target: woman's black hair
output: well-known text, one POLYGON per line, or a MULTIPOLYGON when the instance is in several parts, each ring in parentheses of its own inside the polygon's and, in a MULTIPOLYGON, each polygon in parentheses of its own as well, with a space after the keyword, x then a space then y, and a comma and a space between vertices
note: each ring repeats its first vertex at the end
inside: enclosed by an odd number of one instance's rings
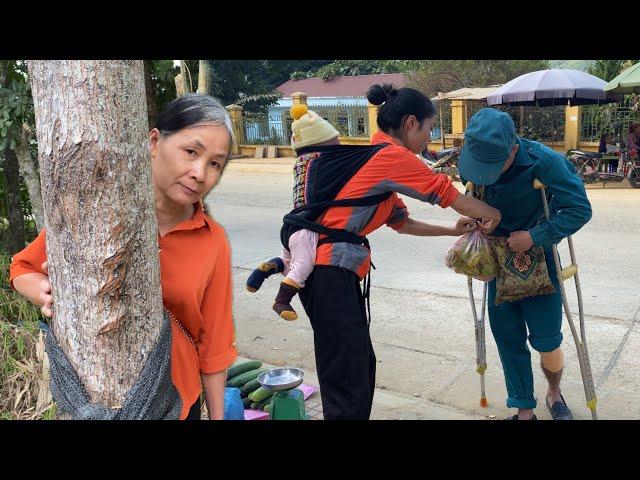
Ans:
POLYGON ((388 84, 381 85, 375 84, 368 89, 367 96, 368 101, 374 105, 381 105, 378 110, 377 121, 378 126, 383 132, 387 133, 400 128, 405 118, 410 115, 414 115, 420 124, 427 118, 431 118, 435 115, 436 111, 435 107, 429 98, 419 91, 412 88, 407 87, 396 89, 392 85, 388 84))

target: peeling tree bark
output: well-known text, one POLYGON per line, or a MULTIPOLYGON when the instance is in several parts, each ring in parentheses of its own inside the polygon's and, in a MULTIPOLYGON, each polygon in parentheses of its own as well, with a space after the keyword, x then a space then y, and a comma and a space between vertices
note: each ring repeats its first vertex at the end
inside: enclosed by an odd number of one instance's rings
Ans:
POLYGON ((157 229, 147 145, 147 114, 142 61, 29 61, 29 69, 36 119, 40 170, 47 235, 47 250, 55 311, 52 327, 58 341, 83 382, 92 402, 99 402, 112 407, 121 405, 125 395, 138 376, 145 360, 155 344, 162 325, 162 303, 158 254, 157 229))

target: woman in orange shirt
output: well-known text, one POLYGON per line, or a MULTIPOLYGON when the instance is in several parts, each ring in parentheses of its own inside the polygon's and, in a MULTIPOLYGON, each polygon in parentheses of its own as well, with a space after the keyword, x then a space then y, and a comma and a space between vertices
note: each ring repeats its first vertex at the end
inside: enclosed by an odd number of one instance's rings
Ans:
MULTIPOLYGON (((224 392, 227 369, 237 357, 232 311, 232 290, 230 248, 224 229, 203 211, 202 199, 218 182, 227 163, 234 139, 230 118, 222 105, 210 95, 187 94, 170 103, 160 115, 156 124, 149 134, 149 148, 152 164, 152 176, 159 237, 161 278, 164 305, 176 319, 172 324, 171 373, 173 382, 182 400, 180 419, 200 419, 200 396, 203 386, 210 419, 224 418, 224 392)), ((40 306, 44 316, 53 317, 53 300, 47 273, 44 229, 31 244, 13 258, 10 270, 10 284, 32 302, 40 306)))
MULTIPOLYGON (((499 211, 470 196, 461 195, 447 175, 435 173, 416 155, 426 148, 435 119, 436 110, 431 101, 419 91, 409 88, 396 89, 391 85, 372 85, 367 94, 369 102, 380 106, 377 117, 378 130, 372 138, 372 145, 384 145, 343 185, 334 200, 352 199, 391 193, 386 199, 374 205, 329 207, 317 221, 322 227, 349 232, 364 237, 385 225, 402 234, 418 236, 458 236, 476 227, 476 222, 468 217, 481 218, 483 229, 495 228, 501 218, 499 211), (433 225, 412 219, 399 193, 444 208, 451 208, 463 216, 452 226, 433 225)), ((360 283, 371 270, 371 252, 367 242, 360 244, 340 240, 323 242, 322 235, 316 251, 315 268, 298 294, 313 328, 316 363, 325 419, 369 419, 375 390, 376 358, 371 341, 367 316, 369 285, 365 281, 363 293, 360 283)), ((312 147, 304 153, 315 152, 312 147)))

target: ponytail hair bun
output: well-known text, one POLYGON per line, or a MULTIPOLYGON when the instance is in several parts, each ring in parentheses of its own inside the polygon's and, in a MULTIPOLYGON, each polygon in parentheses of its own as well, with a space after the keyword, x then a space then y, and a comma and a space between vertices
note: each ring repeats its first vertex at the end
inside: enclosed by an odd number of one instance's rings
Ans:
POLYGON ((386 84, 382 85, 376 84, 370 87, 367 93, 367 98, 370 103, 374 105, 381 105, 386 102, 389 97, 395 95, 398 91, 390 84, 386 84))

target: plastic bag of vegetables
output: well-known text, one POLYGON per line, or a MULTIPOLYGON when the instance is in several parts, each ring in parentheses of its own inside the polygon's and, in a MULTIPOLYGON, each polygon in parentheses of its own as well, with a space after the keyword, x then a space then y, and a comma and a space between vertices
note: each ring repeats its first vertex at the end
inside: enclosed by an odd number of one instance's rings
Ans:
POLYGON ((490 281, 499 273, 499 266, 492 250, 487 236, 479 230, 475 230, 459 237, 451 246, 447 251, 445 255, 445 265, 457 273, 467 275, 483 281, 490 281))

